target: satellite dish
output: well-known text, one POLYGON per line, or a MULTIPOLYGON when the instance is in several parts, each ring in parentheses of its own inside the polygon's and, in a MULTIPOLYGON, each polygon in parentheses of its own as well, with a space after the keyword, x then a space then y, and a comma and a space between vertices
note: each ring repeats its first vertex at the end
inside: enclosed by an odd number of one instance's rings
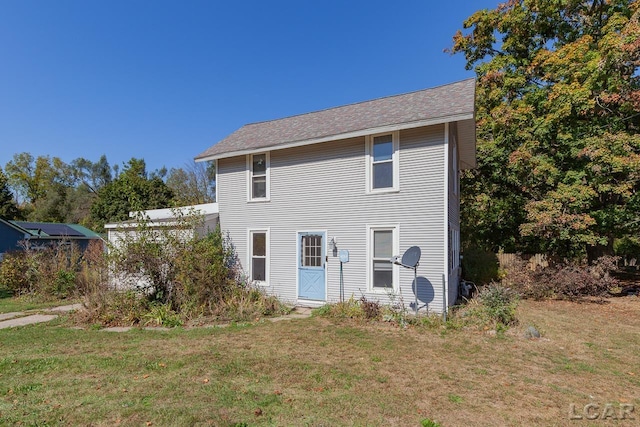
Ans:
POLYGON ((421 249, 417 246, 412 246, 406 250, 402 257, 402 265, 409 268, 415 268, 419 261, 421 256, 421 249))

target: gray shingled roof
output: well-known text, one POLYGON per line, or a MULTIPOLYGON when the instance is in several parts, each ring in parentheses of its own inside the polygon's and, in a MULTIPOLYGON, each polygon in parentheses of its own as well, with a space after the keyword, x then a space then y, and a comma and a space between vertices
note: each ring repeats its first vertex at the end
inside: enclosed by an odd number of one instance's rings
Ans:
POLYGON ((319 142, 324 139, 387 126, 419 124, 426 121, 431 121, 443 123, 456 116, 473 115, 475 96, 475 79, 469 79, 463 81, 405 94, 387 97, 290 117, 245 125, 202 153, 196 156, 196 160, 205 160, 267 149, 276 149, 280 146, 287 146, 298 143, 303 146, 305 142, 319 142))

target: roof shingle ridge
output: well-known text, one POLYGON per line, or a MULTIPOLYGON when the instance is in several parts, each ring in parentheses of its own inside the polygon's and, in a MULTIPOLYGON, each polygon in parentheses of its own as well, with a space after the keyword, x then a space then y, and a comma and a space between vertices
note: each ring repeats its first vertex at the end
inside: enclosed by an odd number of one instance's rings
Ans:
POLYGON ((353 106, 370 103, 383 100, 405 96, 422 92, 431 91, 448 86, 451 86, 476 79, 473 77, 468 78, 453 82, 441 84, 441 85, 431 87, 407 92, 399 94, 383 96, 367 100, 354 102, 346 104, 321 109, 298 114, 294 114, 289 116, 281 117, 275 119, 263 120, 249 123, 245 123, 242 127, 246 127, 261 124, 280 121, 288 119, 310 115, 332 110, 353 106))

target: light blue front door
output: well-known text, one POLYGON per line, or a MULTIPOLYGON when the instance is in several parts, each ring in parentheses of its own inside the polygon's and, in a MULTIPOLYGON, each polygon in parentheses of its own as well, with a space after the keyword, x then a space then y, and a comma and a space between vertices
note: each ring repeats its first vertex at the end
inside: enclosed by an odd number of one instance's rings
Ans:
POLYGON ((298 297, 302 299, 325 301, 326 299, 325 267, 326 241, 326 236, 324 232, 298 232, 298 297))

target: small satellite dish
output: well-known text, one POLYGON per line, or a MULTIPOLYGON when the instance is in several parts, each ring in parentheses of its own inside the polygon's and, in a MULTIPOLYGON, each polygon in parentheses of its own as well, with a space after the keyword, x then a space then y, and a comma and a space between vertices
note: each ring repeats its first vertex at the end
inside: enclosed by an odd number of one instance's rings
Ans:
POLYGON ((402 257, 402 265, 409 268, 415 268, 419 261, 421 256, 421 249, 417 246, 412 246, 406 250, 402 257))

